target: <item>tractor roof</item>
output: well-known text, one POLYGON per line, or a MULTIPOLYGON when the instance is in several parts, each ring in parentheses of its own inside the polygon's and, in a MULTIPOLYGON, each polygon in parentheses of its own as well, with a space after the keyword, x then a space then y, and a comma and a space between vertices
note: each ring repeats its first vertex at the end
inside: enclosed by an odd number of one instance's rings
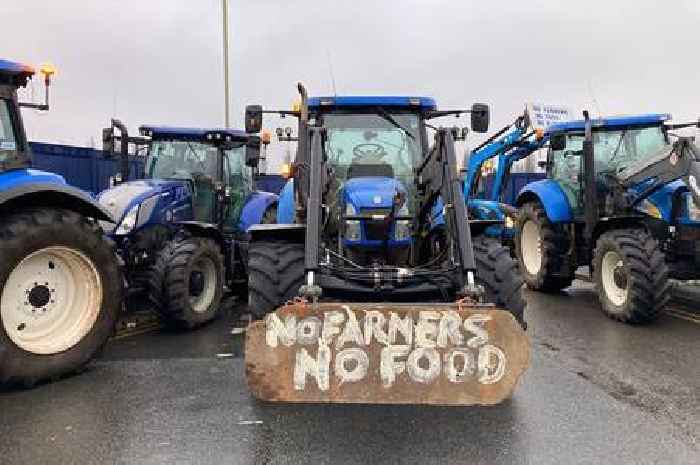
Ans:
POLYGON ((231 136, 232 139, 246 140, 250 137, 242 130, 234 129, 212 128, 193 128, 165 126, 154 126, 144 125, 139 128, 142 134, 148 133, 148 135, 155 139, 169 139, 184 140, 203 141, 208 133, 219 133, 225 136, 231 136))
POLYGON ((3 59, 0 59, 0 83, 5 83, 18 86, 25 86, 28 79, 35 73, 34 68, 24 64, 3 59))
POLYGON ((323 107, 372 107, 376 106, 385 107, 408 108, 408 109, 417 107, 423 110, 436 110, 437 107, 434 99, 429 97, 407 96, 327 96, 325 97, 310 97, 308 100, 308 105, 310 109, 316 110, 323 107))
MULTIPOLYGON (((644 114, 646 115, 617 116, 593 119, 592 124, 593 128, 608 127, 610 128, 636 126, 647 126, 659 124, 671 119, 671 115, 667 114, 644 114)), ((585 129, 585 120, 574 120, 554 124, 548 127, 546 131, 547 135, 555 132, 582 131, 585 129)))

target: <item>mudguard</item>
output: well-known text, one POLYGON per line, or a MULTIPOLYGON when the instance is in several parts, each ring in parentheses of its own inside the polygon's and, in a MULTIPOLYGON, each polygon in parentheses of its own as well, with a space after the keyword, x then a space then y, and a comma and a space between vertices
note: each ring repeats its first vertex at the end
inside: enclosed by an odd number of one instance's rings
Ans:
POLYGON ((295 212, 294 191, 294 180, 290 179, 285 185, 282 190, 279 197, 277 217, 277 222, 280 224, 289 224, 294 223, 295 212))
MULTIPOLYGON (((663 220, 670 224, 673 222, 673 204, 675 196, 680 192, 687 192, 688 188, 682 180, 676 180, 659 188, 647 197, 647 200, 653 204, 659 211, 663 220)), ((646 213, 641 208, 642 213, 646 213)))
POLYGON ((0 174, 0 208, 7 207, 11 208, 36 206, 62 208, 74 211, 84 216, 102 221, 115 222, 110 212, 85 192, 67 184, 62 176, 33 169, 19 169, 0 174))
POLYGON ((550 222, 555 223, 565 223, 573 221, 573 215, 571 207, 565 194, 557 182, 548 179, 528 183, 520 192, 516 200, 516 206, 520 207, 534 198, 540 201, 544 208, 550 222))
POLYGON ((259 191, 250 193, 241 211, 239 222, 239 228, 243 231, 247 231, 252 225, 261 223, 263 217, 268 207, 278 201, 278 197, 276 194, 259 191))

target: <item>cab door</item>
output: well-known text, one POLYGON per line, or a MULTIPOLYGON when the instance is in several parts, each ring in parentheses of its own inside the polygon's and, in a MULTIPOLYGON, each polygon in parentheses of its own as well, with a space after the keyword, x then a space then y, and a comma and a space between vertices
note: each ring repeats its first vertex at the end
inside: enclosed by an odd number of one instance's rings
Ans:
POLYGON ((574 216, 581 216, 583 213, 583 207, 585 200, 583 197, 583 141, 584 139, 583 134, 567 134, 567 142, 566 147, 562 150, 549 150, 548 155, 548 161, 547 178, 557 182, 566 196, 574 216))
POLYGON ((247 199, 252 192, 253 182, 251 169, 245 163, 245 144, 240 145, 242 146, 224 150, 223 155, 223 182, 227 193, 226 198, 223 215, 225 227, 234 230, 238 229, 241 213, 247 199))

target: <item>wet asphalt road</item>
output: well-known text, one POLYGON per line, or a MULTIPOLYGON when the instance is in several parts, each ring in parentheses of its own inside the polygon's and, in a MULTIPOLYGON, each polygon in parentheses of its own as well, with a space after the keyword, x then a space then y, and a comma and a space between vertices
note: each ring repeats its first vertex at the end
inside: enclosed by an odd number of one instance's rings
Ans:
POLYGON ((406 406, 334 406, 264 405, 253 400, 246 390, 240 336, 230 335, 234 315, 192 333, 155 332, 111 342, 100 360, 81 375, 30 390, 0 393, 0 464, 29 463, 286 463, 297 464, 320 463, 480 463, 487 464, 632 463, 687 464, 700 463, 700 324, 665 315, 651 327, 629 327, 609 320, 600 313, 589 285, 578 281, 576 287, 558 295, 529 294, 528 332, 533 340, 533 364, 509 401, 492 408, 445 408, 406 406))

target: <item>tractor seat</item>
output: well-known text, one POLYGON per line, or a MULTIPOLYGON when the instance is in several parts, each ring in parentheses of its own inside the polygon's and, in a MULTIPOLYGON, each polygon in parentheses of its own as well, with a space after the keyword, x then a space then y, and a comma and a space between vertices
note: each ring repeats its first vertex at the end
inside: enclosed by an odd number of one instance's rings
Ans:
POLYGON ((388 164, 352 164, 348 166, 347 179, 359 177, 381 177, 394 178, 394 174, 392 166, 388 164))

